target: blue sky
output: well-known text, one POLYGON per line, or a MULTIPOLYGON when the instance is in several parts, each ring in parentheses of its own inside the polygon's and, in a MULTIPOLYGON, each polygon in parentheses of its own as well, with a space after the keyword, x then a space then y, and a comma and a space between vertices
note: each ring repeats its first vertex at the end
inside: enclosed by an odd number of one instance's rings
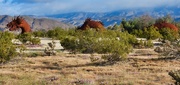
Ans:
POLYGON ((77 11, 85 12, 106 12, 118 10, 125 9, 142 8, 142 9, 147 8, 153 8, 163 6, 176 6, 180 5, 180 0, 0 0, 0 15, 45 15, 56 14, 72 12, 79 12, 77 11))

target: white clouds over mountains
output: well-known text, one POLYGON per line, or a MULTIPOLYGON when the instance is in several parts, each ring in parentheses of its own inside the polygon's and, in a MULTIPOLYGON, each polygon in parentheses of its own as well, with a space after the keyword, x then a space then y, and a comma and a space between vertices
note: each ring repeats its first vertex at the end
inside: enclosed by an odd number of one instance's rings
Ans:
POLYGON ((87 12, 106 12, 111 11, 124 9, 145 8, 152 8, 164 6, 176 6, 180 4, 180 0, 0 0, 0 15, 39 15, 56 14, 70 12, 84 11, 87 12))

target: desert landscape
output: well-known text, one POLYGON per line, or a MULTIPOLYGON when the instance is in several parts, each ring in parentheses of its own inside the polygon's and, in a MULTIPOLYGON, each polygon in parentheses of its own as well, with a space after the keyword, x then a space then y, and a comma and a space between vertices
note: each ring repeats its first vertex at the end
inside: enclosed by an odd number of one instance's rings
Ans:
POLYGON ((0 85, 180 85, 180 4, 180 0, 154 0, 156 1, 148 0, 0 0, 0 80, 0 85))
MULTIPOLYGON (((147 55, 153 50, 146 51, 149 49, 145 49, 144 55, 140 54, 138 56, 138 50, 136 50, 137 55, 135 56, 129 55, 129 59, 128 57, 125 61, 120 61, 114 64, 107 63, 100 60, 95 62, 92 62, 92 57, 94 58, 98 58, 100 59, 101 54, 72 54, 60 52, 55 56, 48 56, 26 57, 19 57, 12 59, 8 62, 0 65, 0 84, 3 85, 58 85, 174 85, 175 81, 168 73, 169 72, 173 70, 177 70, 180 69, 179 64, 180 64, 179 60, 161 58, 153 54, 151 56, 147 55)), ((141 52, 143 51, 142 49, 141 52)))

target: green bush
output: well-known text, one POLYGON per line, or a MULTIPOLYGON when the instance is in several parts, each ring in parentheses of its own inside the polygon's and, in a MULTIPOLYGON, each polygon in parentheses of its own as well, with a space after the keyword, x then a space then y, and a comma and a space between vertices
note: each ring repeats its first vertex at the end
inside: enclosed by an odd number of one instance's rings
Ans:
POLYGON ((31 33, 23 33, 25 34, 20 34, 17 36, 17 40, 18 39, 24 44, 28 42, 26 41, 30 41, 32 36, 31 33))
POLYGON ((36 37, 35 36, 34 38, 32 33, 23 33, 25 34, 20 34, 17 36, 17 40, 18 38, 23 44, 27 44, 27 42, 30 42, 28 44, 34 44, 35 45, 40 44, 40 39, 36 37))
POLYGON ((93 29, 85 30, 86 31, 78 30, 70 29, 72 30, 66 30, 58 28, 54 28, 56 29, 50 30, 47 33, 47 35, 50 37, 56 39, 60 39, 61 41, 61 45, 65 48, 63 49, 68 50, 73 53, 78 53, 76 52, 85 53, 96 53, 107 54, 115 56, 115 54, 117 58, 117 55, 119 59, 115 58, 115 57, 111 59, 106 56, 105 60, 119 60, 124 57, 132 50, 132 45, 138 42, 137 41, 135 37, 136 36, 131 35, 127 32, 122 32, 118 30, 109 30, 101 32, 99 32, 93 29))
MULTIPOLYGON (((68 36, 68 33, 71 33, 69 32, 73 30, 67 30, 60 28, 56 27, 58 28, 56 28, 52 30, 47 31, 47 36, 54 39, 60 39, 61 41, 61 39, 66 37, 67 34, 68 36)), ((73 33, 72 32, 72 34, 73 34, 73 33)))
POLYGON ((140 48, 138 49, 145 48, 151 48, 155 45, 152 43, 152 40, 142 41, 144 40, 140 40, 136 43, 135 48, 140 48))
POLYGON ((33 34, 35 37, 46 37, 47 35, 46 31, 42 30, 38 30, 40 31, 34 31, 33 34))
POLYGON ((38 38, 33 38, 29 41, 34 45, 36 45, 40 44, 40 39, 38 38))
POLYGON ((70 36, 70 35, 65 38, 61 40, 61 44, 66 50, 70 50, 72 52, 90 53, 97 53, 113 55, 114 56, 110 56, 102 57, 106 60, 111 61, 121 60, 121 59, 126 57, 126 56, 132 49, 132 44, 136 42, 137 42, 135 37, 131 35, 126 32, 115 31, 113 30, 109 30, 102 32, 98 32, 94 30, 87 30, 85 31, 79 31, 74 34, 74 36, 70 36))
POLYGON ((152 40, 146 40, 148 41, 144 42, 144 46, 147 48, 151 48, 154 47, 154 43, 153 45, 152 40))
POLYGON ((179 33, 169 28, 163 28, 159 30, 161 31, 160 32, 163 37, 164 40, 174 41, 179 38, 179 33))
POLYGON ((145 38, 149 40, 149 39, 153 39, 162 38, 162 36, 159 32, 156 27, 152 26, 147 28, 141 29, 137 29, 133 30, 131 34, 136 35, 136 36, 141 38, 145 38))
POLYGON ((76 53, 78 49, 78 39, 74 37, 66 37, 68 38, 63 38, 65 39, 61 40, 60 44, 61 42, 61 44, 64 48, 65 49, 70 51, 74 53, 76 53))
POLYGON ((17 52, 16 54, 16 47, 13 45, 12 40, 14 37, 14 35, 10 33, 6 32, 0 32, 0 45, 1 43, 0 50, 0 61, 1 63, 11 59, 11 58, 16 56, 17 52))

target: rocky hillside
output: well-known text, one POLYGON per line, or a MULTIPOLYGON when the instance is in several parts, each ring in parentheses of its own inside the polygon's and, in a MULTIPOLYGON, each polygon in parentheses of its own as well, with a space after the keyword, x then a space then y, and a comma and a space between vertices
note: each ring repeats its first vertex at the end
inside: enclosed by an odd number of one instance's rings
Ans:
MULTIPOLYGON (((73 26, 74 25, 66 24, 64 23, 53 19, 45 18, 41 18, 37 17, 39 18, 32 16, 21 16, 27 21, 31 27, 33 31, 38 30, 49 30, 54 28, 55 27, 60 27, 65 29, 68 28, 72 28, 73 26)), ((7 23, 11 21, 12 21, 12 20, 14 17, 6 15, 1 15, 0 18, 0 29, 3 30, 6 26, 7 23)))

